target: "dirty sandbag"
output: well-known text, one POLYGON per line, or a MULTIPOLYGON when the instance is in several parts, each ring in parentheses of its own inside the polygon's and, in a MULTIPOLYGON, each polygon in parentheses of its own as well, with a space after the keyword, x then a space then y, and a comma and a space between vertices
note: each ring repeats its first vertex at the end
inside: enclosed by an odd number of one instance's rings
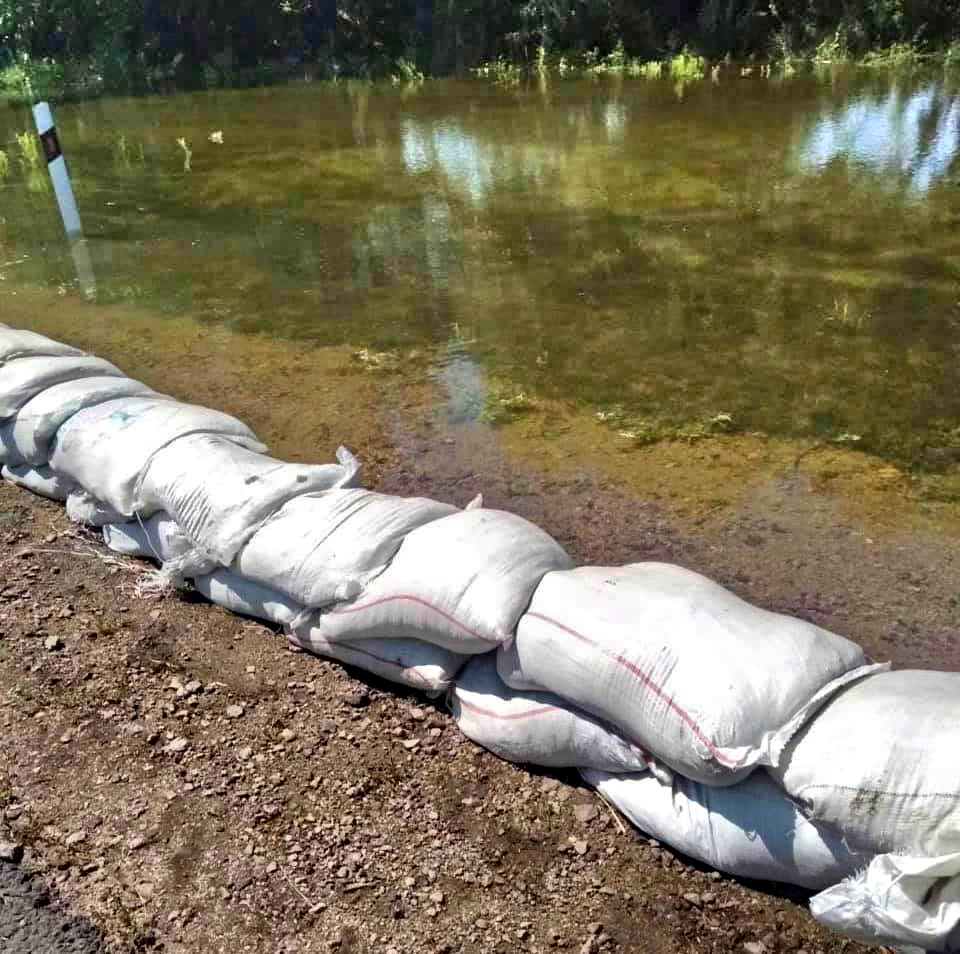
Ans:
POLYGON ((42 496, 53 500, 62 501, 66 500, 71 492, 76 486, 71 479, 55 472, 49 466, 15 465, 5 465, 0 472, 0 476, 9 482, 42 496))
POLYGON ((123 373, 111 363, 96 357, 80 355, 81 356, 23 357, 0 366, 0 421, 4 421, 16 414, 25 403, 48 387, 67 381, 96 376, 124 377, 123 373))
POLYGON ((73 415, 83 409, 117 398, 148 395, 163 399, 144 383, 125 377, 95 376, 65 382, 48 387, 24 404, 15 416, 0 428, 0 454, 6 447, 10 462, 47 463, 51 452, 51 443, 58 429, 73 415))
POLYGON ((226 569, 220 569, 194 578, 193 583, 196 590, 207 599, 236 614, 257 618, 281 626, 287 626, 304 608, 275 590, 250 581, 226 569))
MULTIPOLYGON (((154 455, 177 438, 199 433, 216 433, 237 444, 259 452, 266 450, 246 425, 229 415, 198 406, 177 402, 161 396, 116 399, 79 411, 60 427, 51 446, 51 467, 71 477, 100 501, 128 519, 138 510, 137 489, 141 476, 154 455)), ((140 514, 146 517, 162 507, 156 505, 152 511, 140 514)), ((205 474, 208 480, 219 479, 217 474, 205 474)))
POLYGON ((113 508, 100 502, 97 498, 81 487, 74 486, 66 499, 66 516, 73 522, 91 527, 101 527, 106 525, 125 522, 128 517, 119 513, 113 508))
POLYGON ((860 646, 809 623, 755 607, 703 576, 677 566, 659 563, 641 563, 618 568, 586 567, 545 576, 519 626, 515 643, 504 651, 501 674, 521 673, 524 683, 552 691, 621 729, 628 737, 681 774, 706 784, 729 785, 746 776, 757 765, 775 765, 786 742, 816 709, 845 683, 872 671, 860 646))
POLYGON ((960 853, 951 853, 933 858, 886 854, 876 856, 864 870, 858 872, 842 883, 826 889, 810 900, 811 913, 817 921, 834 930, 868 943, 890 946, 915 945, 922 951, 960 951, 960 853))
POLYGON ((102 530, 104 542, 111 550, 128 556, 141 557, 155 560, 161 563, 179 558, 193 548, 192 542, 169 515, 161 511, 144 520, 136 519, 132 521, 106 524, 102 530))
POLYGON ((315 607, 355 596, 365 584, 382 572, 409 533, 424 524, 457 512, 457 507, 427 499, 391 496, 360 489, 337 489, 294 497, 261 526, 238 554, 233 567, 243 576, 277 588, 306 606, 315 607))
POLYGON ((283 462, 244 448, 221 436, 204 434, 185 437, 171 443, 156 454, 144 472, 137 494, 139 505, 149 512, 160 508, 171 516, 192 541, 202 555, 224 566, 231 564, 238 551, 265 519, 271 516, 285 503, 299 494, 347 486, 356 480, 359 465, 353 455, 342 446, 337 453, 339 463, 320 465, 283 462))
POLYGON ((421 640, 400 638, 330 642, 315 630, 302 626, 290 631, 288 638, 292 644, 314 654, 334 659, 346 665, 362 669, 386 680, 418 690, 432 696, 445 692, 465 663, 470 657, 421 640))
POLYGON ((777 769, 770 772, 803 807, 810 817, 838 827, 854 846, 874 854, 893 852, 930 858, 960 850, 960 673, 902 670, 873 675, 839 692, 790 742, 777 769))
POLYGON ((647 753, 601 722, 567 704, 557 696, 546 692, 518 692, 507 687, 498 676, 493 652, 472 658, 459 675, 448 696, 449 705, 459 729, 470 739, 508 761, 551 767, 586 767, 617 773, 645 771, 651 767, 652 759, 647 753))
POLYGON ((472 509, 433 521, 408 533, 391 564, 352 601, 314 614, 307 624, 330 642, 376 638, 419 638, 457 652, 474 653, 489 651, 510 638, 539 581, 549 570, 568 567, 573 563, 560 545, 544 531, 519 516, 498 510, 472 509))
POLYGON ((32 331, 12 328, 0 324, 0 366, 11 360, 27 357, 44 356, 83 356, 85 352, 32 331))
POLYGON ((703 785, 676 774, 668 783, 646 773, 635 775, 610 774, 584 768, 581 775, 638 828, 654 838, 721 871, 738 877, 794 884, 813 889, 826 887, 849 875, 866 862, 864 857, 852 853, 836 830, 810 822, 785 792, 763 772, 757 772, 736 785, 721 788, 703 785))

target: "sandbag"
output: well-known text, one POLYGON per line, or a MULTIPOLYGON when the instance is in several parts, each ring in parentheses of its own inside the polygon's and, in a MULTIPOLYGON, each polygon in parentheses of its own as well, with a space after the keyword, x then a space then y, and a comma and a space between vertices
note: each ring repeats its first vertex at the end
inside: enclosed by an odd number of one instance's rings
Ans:
POLYGON ((878 674, 849 686, 826 705, 790 743, 773 775, 812 818, 838 827, 855 846, 876 854, 891 852, 930 857, 960 851, 960 673, 903 670, 878 674))
MULTIPOLYGON (((137 495, 139 480, 154 454, 178 438, 199 433, 215 433, 251 450, 262 452, 266 449, 245 424, 227 414, 157 396, 116 399, 79 411, 60 427, 52 444, 50 463, 55 470, 71 477, 100 501, 128 519, 139 510, 137 495)), ((147 517, 160 508, 156 504, 152 511, 140 514, 147 517)), ((211 480, 219 475, 207 474, 211 480)))
POLYGON ((875 857, 866 868, 842 883, 827 889, 811 899, 810 908, 816 920, 830 928, 866 942, 888 945, 916 945, 924 951, 960 951, 960 852, 934 858, 916 857, 883 854, 875 857))
POLYGON ((866 859, 849 851, 838 833, 807 820, 794 802, 762 771, 730 787, 706 786, 676 774, 668 783, 648 773, 633 775, 615 775, 584 768, 581 775, 641 830, 687 855, 737 877, 789 883, 809 888, 823 888, 853 873, 866 859))
POLYGON ((124 377, 123 373, 111 363, 95 357, 80 355, 22 357, 0 365, 0 423, 14 416, 25 403, 45 389, 61 382, 96 376, 109 376, 124 377))
POLYGON ((233 568, 245 577, 276 588, 306 606, 316 607, 355 596, 371 579, 380 574, 396 553, 407 534, 426 523, 457 512, 457 507, 425 499, 390 496, 359 489, 337 489, 321 493, 298 496, 288 502, 256 531, 237 556, 233 568))
POLYGON ((75 485, 66 498, 66 516, 73 522, 91 527, 102 527, 106 525, 125 522, 128 517, 119 513, 113 508, 100 502, 97 498, 82 488, 75 485))
POLYGON ((669 564, 643 563, 617 568, 588 567, 546 575, 519 624, 515 643, 502 653, 501 673, 509 683, 518 671, 526 684, 550 690, 621 729, 628 738, 683 775, 708 784, 730 785, 745 777, 758 764, 775 765, 786 742, 814 711, 842 685, 872 670, 858 645, 803 621, 759 609, 697 573, 669 564))
POLYGON ((73 347, 28 330, 13 329, 0 323, 0 367, 9 361, 23 357, 40 356, 83 356, 85 352, 73 347))
POLYGON ((153 559, 161 563, 181 557, 193 548, 193 544, 172 518, 164 512, 159 512, 145 520, 137 520, 120 523, 111 523, 104 526, 102 531, 105 544, 113 551, 129 556, 153 559))
POLYGON ((337 453, 339 464, 315 465, 283 462, 242 447, 219 435, 199 434, 180 438, 156 453, 144 473, 138 493, 139 506, 148 511, 162 509, 171 516, 192 541, 202 556, 229 567, 240 548, 261 524, 289 500, 299 494, 349 485, 356 480, 358 465, 355 457, 342 446, 337 453))
POLYGON ((162 398, 143 383, 126 377, 94 376, 65 382, 46 388, 23 405, 15 417, 0 427, 0 454, 6 450, 8 462, 19 463, 45 464, 49 461, 51 443, 59 427, 78 411, 117 398, 146 395, 162 398))
POLYGON ((196 590, 209 600, 237 614, 254 617, 285 627, 303 608, 275 590, 247 580, 226 569, 218 569, 211 573, 197 577, 192 581, 196 590))
POLYGON ((467 737, 508 761, 552 767, 587 767, 616 773, 646 771, 653 761, 648 754, 596 719, 567 705, 557 696, 544 692, 517 692, 506 686, 497 674, 494 654, 488 653, 472 658, 459 675, 447 698, 456 724, 467 737))
POLYGON ((473 508, 427 523, 408 534, 389 567, 366 587, 356 599, 327 611, 320 610, 297 624, 332 642, 398 638, 421 639, 457 652, 472 654, 491 650, 510 637, 537 584, 548 570, 571 566, 571 560, 559 544, 538 527, 515 515, 495 510, 473 508))
POLYGON ((288 640, 298 647, 314 654, 334 659, 346 665, 357 667, 389 681, 422 691, 432 696, 445 692, 464 664, 470 657, 421 640, 400 638, 380 639, 366 639, 354 642, 331 642, 316 631, 300 627, 295 633, 292 629, 288 632, 288 640))
POLYGON ((57 473, 47 466, 36 467, 29 465, 5 465, 0 472, 0 476, 7 481, 31 491, 41 496, 60 501, 65 501, 76 485, 66 476, 57 473))

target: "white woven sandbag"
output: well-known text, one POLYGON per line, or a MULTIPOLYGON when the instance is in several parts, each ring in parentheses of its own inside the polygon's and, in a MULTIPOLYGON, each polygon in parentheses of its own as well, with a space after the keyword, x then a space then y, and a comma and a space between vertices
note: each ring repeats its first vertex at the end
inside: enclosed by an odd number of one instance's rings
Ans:
MULTIPOLYGON (((197 433, 215 433, 252 450, 263 452, 265 448, 245 424, 227 414, 157 396, 116 399, 79 411, 59 428, 51 448, 51 466, 57 471, 71 477, 100 501, 129 519, 138 508, 137 491, 139 480, 154 454, 178 438, 197 433)), ((218 476, 210 473, 207 478, 213 480, 218 476)))
POLYGON ((28 330, 14 329, 0 324, 0 366, 14 359, 33 356, 78 356, 86 353, 73 347, 28 330))
POLYGON ((4 421, 16 414, 25 403, 45 389, 65 381, 96 376, 109 376, 124 377, 123 373, 111 363, 92 356, 62 356, 23 357, 0 365, 0 421, 4 421))
POLYGON ((783 746, 803 723, 837 688, 871 670, 858 645, 803 621, 759 609, 697 573, 669 564, 642 563, 618 568, 585 567, 544 577, 519 625, 513 646, 504 651, 501 674, 521 673, 523 681, 554 692, 620 728, 633 741, 688 778, 714 785, 734 784, 759 764, 776 764, 783 746))
POLYGON ((156 453, 143 474, 138 493, 139 505, 148 511, 162 509, 171 516, 204 556, 228 567, 239 550, 259 526, 285 503, 299 494, 346 486, 355 481, 358 469, 357 460, 344 448, 338 449, 339 464, 315 465, 283 462, 244 448, 219 435, 199 434, 178 439, 156 453))
POLYGON ((434 696, 446 691, 464 664, 470 657, 421 640, 400 638, 382 639, 366 639, 354 642, 330 642, 315 630, 299 627, 296 633, 289 631, 288 640, 298 647, 314 654, 334 659, 346 665, 357 667, 389 681, 410 687, 434 696))
POLYGON ((410 532, 388 568, 367 586, 354 601, 312 615, 301 624, 332 642, 398 638, 422 639, 458 652, 474 654, 493 649, 510 637, 537 584, 548 570, 571 566, 571 560, 559 544, 538 527, 515 515, 496 510, 472 509, 433 521, 410 532))
POLYGON ((0 453, 6 447, 11 462, 25 462, 35 464, 48 463, 51 449, 50 445, 58 429, 72 416, 81 410, 117 398, 148 395, 161 398, 143 383, 126 377, 95 376, 63 382, 46 388, 24 404, 13 418, 0 428, 0 453))
POLYGON ((648 754, 596 719, 575 709, 553 694, 544 692, 517 692, 506 686, 497 674, 494 654, 488 653, 472 658, 459 675, 448 696, 449 704, 458 727, 470 739, 508 761, 552 767, 587 767, 612 772, 636 772, 648 770, 652 761, 648 754))
POLYGON ((47 498, 59 501, 65 501, 75 485, 69 478, 55 472, 46 466, 35 467, 30 465, 8 465, 3 467, 0 476, 9 482, 47 498))
POLYGON ((82 488, 75 485, 66 498, 66 516, 73 522, 91 527, 102 527, 106 525, 126 522, 128 518, 111 507, 102 503, 90 493, 82 488))
POLYGON ((915 945, 924 951, 960 951, 960 853, 952 853, 934 858, 885 854, 875 857, 866 868, 840 884, 827 889, 811 899, 810 908, 816 920, 832 929, 866 942, 890 946, 915 945))
POLYGON ((426 523, 457 512, 457 507, 426 499, 390 496, 359 489, 337 489, 321 493, 299 496, 289 501, 259 528, 239 553, 233 568, 246 577, 279 589, 305 606, 316 607, 354 596, 374 577, 380 574, 396 553, 407 534, 426 523))
POLYGON ((277 591, 245 579, 226 569, 218 569, 211 573, 196 577, 193 581, 194 586, 204 597, 236 614, 254 617, 285 627, 303 608, 277 591))
POLYGON ((899 852, 911 855, 935 856, 960 851, 960 673, 904 670, 877 674, 846 688, 825 706, 790 743, 773 775, 813 818, 833 825, 842 830, 853 845, 873 853, 899 852))
POLYGON ((677 775, 666 783, 649 773, 634 775, 612 775, 585 768, 581 775, 641 830, 681 852, 737 877, 789 883, 809 888, 823 888, 853 873, 866 859, 851 852, 836 832, 808 821, 797 806, 764 772, 757 772, 736 785, 720 788, 701 784, 677 775))
POLYGON ((181 557, 193 548, 193 543, 169 515, 161 511, 146 519, 105 525, 102 530, 104 542, 111 550, 125 555, 153 559, 161 563, 181 557))

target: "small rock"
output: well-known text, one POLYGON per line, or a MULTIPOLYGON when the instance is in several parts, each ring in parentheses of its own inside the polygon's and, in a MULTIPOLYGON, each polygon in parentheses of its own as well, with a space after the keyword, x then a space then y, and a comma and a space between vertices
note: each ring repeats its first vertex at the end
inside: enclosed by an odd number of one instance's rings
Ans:
POLYGON ((439 891, 434 891, 429 894, 429 900, 433 903, 437 905, 442 904, 444 900, 444 896, 443 892, 439 891))
POLYGON ((183 737, 177 737, 170 742, 164 747, 165 751, 176 754, 184 751, 188 748, 190 744, 189 740, 183 737))
POLYGON ((696 907, 700 907, 703 902, 700 894, 693 892, 688 892, 683 895, 684 900, 696 907))
POLYGON ((403 747, 409 750, 413 750, 420 744, 420 740, 416 738, 408 739, 402 742, 403 747))
POLYGON ((370 701, 369 695, 366 691, 357 689, 347 691, 343 696, 343 701, 349 706, 356 708, 362 708, 368 705, 370 701))
POLYGON ((297 737, 296 732, 288 728, 284 728, 280 734, 280 738, 285 742, 290 742, 294 741, 297 737))
POLYGON ((253 751, 252 746, 244 746, 238 750, 237 754, 238 758, 242 761, 247 761, 252 757, 253 751))
POLYGON ((234 719, 241 718, 244 714, 244 708, 240 705, 231 705, 226 708, 226 714, 227 718, 234 719))
POLYGON ((421 722, 425 720, 426 716, 426 712, 421 708, 415 707, 410 710, 410 715, 413 720, 417 722, 421 722))
POLYGON ((44 647, 49 651, 56 651, 63 648, 63 642, 58 636, 49 636, 44 641, 44 647))
POLYGON ((183 687, 184 695, 187 696, 191 696, 200 693, 203 687, 201 682, 196 680, 192 680, 183 687))
POLYGON ((576 853, 581 856, 586 855, 589 849, 588 841, 584 840, 575 840, 573 843, 573 848, 576 853))
POLYGON ((595 819, 598 815, 598 810, 596 805, 592 804, 580 804, 573 807, 576 820, 582 824, 587 823, 595 819))
POLYGON ((0 860, 17 864, 23 859, 23 846, 15 842, 0 841, 0 860))
POLYGON ((85 841, 87 837, 86 831, 82 830, 78 830, 67 835, 63 842, 70 847, 85 841))
POLYGON ((747 942, 742 945, 742 950, 747 954, 766 954, 767 950, 766 946, 760 942, 747 942))

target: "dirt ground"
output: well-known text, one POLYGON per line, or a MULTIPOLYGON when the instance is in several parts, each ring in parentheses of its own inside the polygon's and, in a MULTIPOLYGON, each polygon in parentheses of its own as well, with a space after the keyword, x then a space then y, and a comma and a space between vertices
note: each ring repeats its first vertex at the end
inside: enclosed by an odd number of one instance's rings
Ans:
MULTIPOLYGON (((627 826, 573 775, 545 774, 504 763, 461 737, 441 704, 292 650, 271 629, 186 596, 143 599, 133 594, 145 564, 111 556, 94 534, 68 523, 62 508, 5 485, 0 486, 0 842, 22 847, 23 858, 0 868, 0 949, 7 951, 138 951, 288 954, 390 952, 720 952, 824 954, 866 949, 816 926, 799 891, 737 881, 691 863, 627 826), (50 932, 38 921, 60 905, 78 920, 50 932)), ((678 507, 593 471, 536 465, 504 451, 505 439, 482 427, 448 429, 434 412, 412 420, 407 412, 386 424, 391 450, 380 454, 375 474, 377 489, 465 503, 476 494, 541 523, 583 564, 663 558, 705 572, 761 605, 800 615, 859 640, 875 655, 905 665, 960 668, 958 538, 926 517, 875 533, 819 484, 815 465, 782 468, 720 508, 678 507)), ((691 466, 714 466, 723 444, 684 450, 691 466)))

